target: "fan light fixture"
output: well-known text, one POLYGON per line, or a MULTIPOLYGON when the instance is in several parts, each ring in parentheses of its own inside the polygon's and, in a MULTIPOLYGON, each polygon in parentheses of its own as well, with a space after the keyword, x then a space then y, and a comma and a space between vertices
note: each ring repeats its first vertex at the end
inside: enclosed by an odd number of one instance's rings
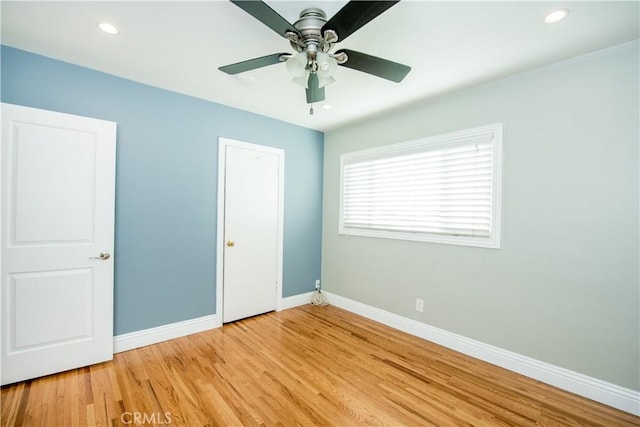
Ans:
POLYGON ((336 72, 338 64, 337 60, 325 53, 317 53, 317 73, 319 81, 319 87, 321 88, 325 86, 334 82, 336 82, 332 75, 336 72))
POLYGON ((286 62, 286 67, 292 81, 297 84, 305 88, 308 88, 308 84, 309 76, 310 72, 308 66, 308 62, 306 53, 302 52, 288 58, 286 62))
POLYGON ((309 77, 311 73, 317 74, 318 80, 318 87, 321 88, 336 81, 333 76, 337 69, 338 61, 334 58, 327 54, 322 52, 318 52, 315 59, 309 59, 306 52, 302 52, 291 56, 286 61, 286 68, 293 82, 305 88, 308 88, 309 77))

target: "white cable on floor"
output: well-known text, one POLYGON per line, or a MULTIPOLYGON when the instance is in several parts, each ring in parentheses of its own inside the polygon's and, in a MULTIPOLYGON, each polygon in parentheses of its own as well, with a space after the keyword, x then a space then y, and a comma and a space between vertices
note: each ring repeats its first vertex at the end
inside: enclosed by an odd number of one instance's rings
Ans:
POLYGON ((311 299, 311 303, 312 305, 320 307, 328 305, 325 296, 321 293, 320 289, 317 289, 312 295, 311 299))

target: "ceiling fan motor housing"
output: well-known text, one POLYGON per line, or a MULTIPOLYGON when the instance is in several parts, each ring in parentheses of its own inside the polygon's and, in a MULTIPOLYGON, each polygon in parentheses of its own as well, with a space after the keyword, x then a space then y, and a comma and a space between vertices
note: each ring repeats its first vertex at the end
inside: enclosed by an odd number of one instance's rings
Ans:
POLYGON ((300 14, 300 18, 292 25, 301 33, 301 39, 297 34, 293 33, 287 34, 290 38, 292 47, 299 52, 306 52, 310 60, 314 60, 318 51, 326 53, 331 49, 333 40, 329 41, 324 38, 321 30, 327 21, 326 14, 321 9, 315 8, 306 8, 300 14))

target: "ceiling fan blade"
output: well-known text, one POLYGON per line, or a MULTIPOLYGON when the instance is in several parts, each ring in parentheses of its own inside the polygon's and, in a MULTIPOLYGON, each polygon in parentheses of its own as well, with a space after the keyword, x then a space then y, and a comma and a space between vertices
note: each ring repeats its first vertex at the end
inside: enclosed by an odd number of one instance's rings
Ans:
POLYGON ((343 41, 350 35, 400 1, 399 0, 387 1, 368 1, 352 0, 336 13, 322 28, 322 35, 327 30, 332 30, 336 32, 338 36, 338 42, 343 41))
POLYGON ((262 1, 256 0, 231 0, 231 2, 245 11, 283 37, 285 37, 285 32, 292 32, 300 36, 299 31, 294 27, 284 18, 262 1))
POLYGON ((320 88, 319 85, 319 81, 317 75, 313 72, 309 77, 308 84, 308 88, 306 89, 306 93, 307 103, 311 104, 315 102, 319 102, 325 100, 325 91, 324 87, 320 88))
POLYGON ((377 76, 397 83, 401 82, 411 69, 409 66, 366 54, 352 50, 342 49, 336 52, 336 54, 343 52, 348 56, 347 61, 339 65, 377 76))
POLYGON ((219 70, 224 72, 228 74, 236 74, 267 66, 282 62, 279 58, 284 55, 289 56, 291 54, 283 53, 277 53, 275 54, 268 55, 261 57, 252 59, 232 64, 220 67, 219 66, 219 70))

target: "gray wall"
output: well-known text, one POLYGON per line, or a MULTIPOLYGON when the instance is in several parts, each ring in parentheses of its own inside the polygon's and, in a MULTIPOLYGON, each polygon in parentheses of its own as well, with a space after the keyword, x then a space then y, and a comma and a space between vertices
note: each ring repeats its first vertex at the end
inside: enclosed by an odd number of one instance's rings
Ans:
POLYGON ((118 123, 117 137, 115 253, 115 335, 122 334, 213 314, 216 306, 216 249, 218 140, 219 136, 285 149, 285 195, 283 297, 313 291, 316 278, 320 279, 323 133, 203 100, 156 88, 9 47, 3 46, 1 53, 2 101, 16 104, 114 121, 118 123))
POLYGON ((635 390, 640 390, 639 367, 639 91, 638 42, 634 42, 414 105, 384 116, 325 133, 322 285, 328 291, 477 340, 635 390), (504 123, 503 162, 502 246, 500 250, 338 235, 339 158, 342 153, 496 123, 504 123), (414 312, 416 297, 425 299, 425 313, 414 312))

